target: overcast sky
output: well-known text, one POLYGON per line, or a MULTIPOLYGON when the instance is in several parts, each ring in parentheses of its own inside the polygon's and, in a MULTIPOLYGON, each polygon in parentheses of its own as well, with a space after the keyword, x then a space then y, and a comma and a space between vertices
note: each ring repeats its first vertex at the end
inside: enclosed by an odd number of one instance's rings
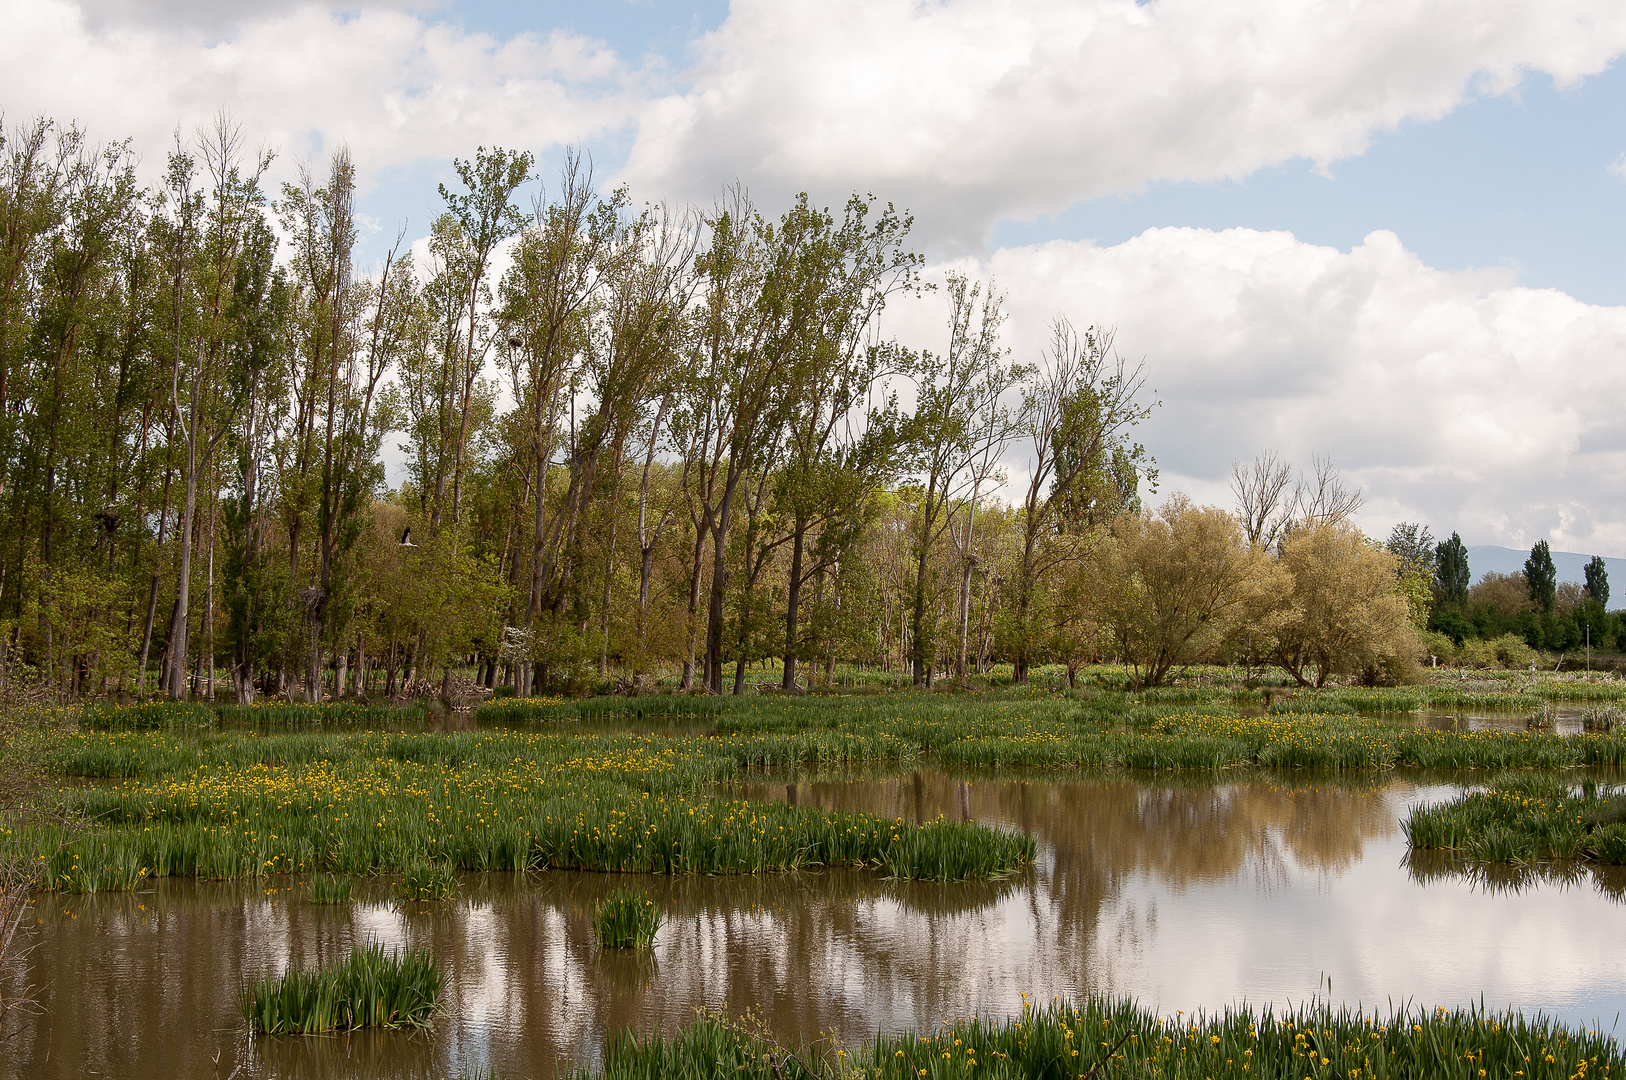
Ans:
MULTIPOLYGON (((1230 465, 1268 447, 1303 465, 1324 453, 1368 494, 1362 525, 1381 537, 1396 520, 1417 520, 1471 543, 1526 547, 1544 536, 1558 549, 1626 557, 1626 73, 1626 5, 1616 0, 1152 0, 830 0, 388 3, 336 7, 269 0, 0 0, 0 104, 10 125, 39 114, 80 122, 97 141, 132 136, 151 171, 172 139, 224 108, 278 152, 283 173, 345 141, 361 167, 371 258, 402 226, 420 236, 437 210, 435 184, 479 144, 532 149, 546 178, 569 143, 587 147, 603 182, 628 182, 637 200, 707 201, 736 178, 770 211, 801 189, 832 205, 856 189, 914 210, 916 243, 934 262, 993 277, 1009 299, 1008 342, 1018 359, 1034 360, 1052 316, 1117 327, 1120 349, 1144 363, 1161 405, 1141 433, 1171 489, 1226 506, 1230 465)), ((941 321, 940 298, 888 314, 895 332, 927 346, 941 321)))

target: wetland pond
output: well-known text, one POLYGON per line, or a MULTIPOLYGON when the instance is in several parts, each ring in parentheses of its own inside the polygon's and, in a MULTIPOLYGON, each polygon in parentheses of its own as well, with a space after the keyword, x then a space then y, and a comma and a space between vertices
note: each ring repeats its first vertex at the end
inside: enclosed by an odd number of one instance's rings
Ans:
POLYGON ((1530 880, 1475 877, 1446 862, 1409 858, 1399 821, 1414 802, 1445 800, 1479 778, 1384 774, 1326 780, 1250 773, 1233 778, 953 776, 927 771, 888 777, 826 780, 764 777, 738 786, 747 796, 923 820, 944 816, 1024 829, 1039 842, 1036 866, 1003 882, 947 884, 891 882, 874 873, 817 870, 757 877, 669 877, 565 873, 464 875, 454 901, 421 905, 390 900, 387 880, 360 880, 348 904, 312 905, 308 877, 222 883, 161 879, 141 893, 39 897, 25 979, 35 987, 39 1009, 8 1026, 0 1078, 429 1078, 494 1068, 500 1076, 550 1077, 563 1065, 593 1063, 609 1031, 674 1031, 702 1009, 752 1010, 787 1044, 835 1033, 850 1042, 976 1013, 1008 1018, 1030 1000, 1097 992, 1128 995, 1164 1013, 1303 1001, 1315 995, 1386 1011, 1390 1004, 1511 1006, 1610 1031, 1626 1004, 1626 876, 1576 867, 1530 880), (429 1032, 249 1038, 236 1006, 244 980, 334 960, 363 940, 430 947, 451 972, 446 1012, 429 1032), (628 880, 650 892, 666 916, 651 956, 620 955, 594 947, 588 913, 593 900, 628 880))

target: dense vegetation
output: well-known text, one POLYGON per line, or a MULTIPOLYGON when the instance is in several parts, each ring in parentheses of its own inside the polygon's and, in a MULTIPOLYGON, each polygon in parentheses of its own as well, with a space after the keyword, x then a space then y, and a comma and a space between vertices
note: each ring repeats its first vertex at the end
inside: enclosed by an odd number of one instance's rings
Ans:
POLYGON ((290 970, 279 978, 267 978, 249 984, 244 991, 240 1008, 252 1031, 270 1034, 322 1034, 360 1028, 426 1028, 439 1010, 447 978, 440 964, 425 950, 385 952, 382 947, 371 942, 353 950, 338 963, 312 971, 290 970))
POLYGON ((931 1031, 884 1036, 862 1047, 783 1047, 764 1033, 724 1017, 705 1017, 670 1040, 641 1041, 626 1033, 611 1043, 598 1070, 576 1073, 578 1080, 652 1080, 656 1078, 770 1080, 861 1077, 875 1080, 964 1077, 1032 1078, 1122 1076, 1207 1080, 1217 1077, 1266 1078, 1337 1077, 1346 1080, 1488 1076, 1548 1080, 1618 1077, 1626 1063, 1614 1038, 1602 1032, 1574 1030, 1548 1019, 1479 1009, 1435 1010, 1403 1005, 1386 1016, 1310 1003, 1274 1013, 1243 1006, 1212 1015, 1161 1017, 1128 1001, 1092 997, 1080 1002, 1030 1006, 1013 1021, 963 1020, 931 1031))
POLYGON ((1417 850, 1447 850, 1479 862, 1520 864, 1552 859, 1587 859, 1606 864, 1626 864, 1626 792, 1587 781, 1578 792, 1566 779, 1542 774, 1525 774, 1498 778, 1485 789, 1467 792, 1444 804, 1415 807, 1403 824, 1410 845, 1417 850))
POLYGON ((974 281, 948 279, 941 351, 910 349, 877 333, 886 304, 923 288, 906 214, 864 197, 831 212, 801 199, 772 216, 734 192, 707 210, 635 207, 628 192, 598 193, 584 160, 572 157, 528 214, 518 208, 534 166, 529 154, 491 149, 459 162, 426 246, 359 265, 354 168, 344 150, 270 191, 269 165, 226 120, 173 148, 161 183, 142 189, 128 144, 101 146, 44 120, 0 134, 0 490, 9 527, 0 548, 0 680, 28 676, 62 696, 324 697, 448 691, 455 671, 526 696, 671 673, 679 688, 741 693, 753 666, 769 657, 784 690, 828 680, 838 663, 905 674, 916 685, 1008 663, 1017 684, 1036 666, 1122 658, 1150 685, 1198 661, 1280 666, 1298 683, 1405 681, 1421 652, 1414 633, 1431 615, 1406 586, 1407 553, 1367 543, 1348 523, 1360 500, 1324 461, 1299 480, 1271 457, 1251 488, 1239 468, 1237 514, 1173 500, 1154 514, 1141 501, 1154 464, 1132 434, 1145 415, 1142 368, 1121 359, 1110 331, 1055 319, 1047 349, 1015 359, 1002 344, 1002 298, 974 281), (393 443, 406 461, 404 482, 386 489, 382 461, 393 443), (1000 462, 1022 459, 1027 483, 1008 490, 1000 462))

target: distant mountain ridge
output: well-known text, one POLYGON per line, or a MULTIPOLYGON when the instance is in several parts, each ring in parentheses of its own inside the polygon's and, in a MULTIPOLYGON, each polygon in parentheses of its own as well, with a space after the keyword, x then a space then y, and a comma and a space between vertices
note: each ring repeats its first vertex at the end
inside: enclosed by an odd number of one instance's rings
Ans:
MULTIPOLYGON (((1487 572, 1510 573, 1522 573, 1525 561, 1529 556, 1528 550, 1521 550, 1492 545, 1468 545, 1467 549, 1471 579, 1475 583, 1487 572)), ((1571 552, 1551 551, 1559 582, 1571 581, 1584 584, 1584 566, 1592 559, 1591 555, 1571 552)), ((1611 558, 1606 556, 1604 560, 1611 589, 1611 603, 1626 599, 1626 559, 1611 558)))

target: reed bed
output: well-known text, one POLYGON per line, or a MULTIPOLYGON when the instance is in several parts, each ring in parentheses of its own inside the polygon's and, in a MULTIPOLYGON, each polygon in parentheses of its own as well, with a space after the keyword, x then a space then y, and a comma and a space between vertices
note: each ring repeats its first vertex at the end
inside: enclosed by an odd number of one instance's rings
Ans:
POLYGON ((137 704, 118 704, 107 702, 97 702, 86 705, 80 712, 79 725, 83 728, 95 730, 144 730, 207 727, 215 723, 215 712, 211 706, 199 703, 163 701, 137 704))
POLYGON ((507 697, 489 700, 475 709, 475 722, 485 724, 514 724, 538 722, 572 722, 580 719, 580 705, 574 701, 562 698, 520 698, 507 697))
MULTIPOLYGON (((886 867, 892 846, 921 828, 895 819, 711 797, 710 787, 737 774, 736 763, 707 739, 583 733, 573 735, 493 731, 424 735, 379 732, 255 734, 241 731, 192 741, 174 735, 89 732, 62 739, 60 762, 106 776, 114 764, 126 767, 124 784, 73 789, 70 801, 97 826, 52 855, 46 870, 50 886, 74 893, 131 887, 148 876, 249 877, 275 873, 414 874, 426 864, 463 871, 551 868, 623 872, 759 873, 815 865, 886 867)), ((1008 872, 1033 850, 992 829, 970 824, 954 834, 953 844, 988 845, 988 872, 1008 872)), ((948 841, 933 837, 913 860, 894 852, 891 863, 929 877, 932 866, 969 866, 965 856, 930 855, 948 841)))
POLYGON ((248 705, 223 705, 216 708, 216 719, 220 724, 259 727, 336 727, 389 726, 408 724, 424 720, 428 711, 421 703, 401 706, 347 701, 336 701, 319 704, 265 702, 248 705))
POLYGON ((353 891, 354 879, 347 875, 324 874, 320 873, 313 876, 310 888, 310 898, 312 903, 320 905, 336 905, 348 903, 353 891))
POLYGON ((1626 864, 1626 791, 1586 783, 1578 794, 1568 783, 1555 777, 1526 774, 1499 778, 1483 790, 1471 791, 1442 804, 1413 807, 1401 826, 1412 849, 1450 851, 1476 862, 1518 865, 1553 859, 1585 859, 1612 865, 1626 864))
POLYGON ((311 971, 291 970, 278 979, 264 978, 246 986, 240 1008, 252 1031, 270 1034, 313 1035, 360 1028, 420 1028, 428 1026, 438 1012, 447 981, 446 973, 426 950, 387 951, 374 942, 353 950, 341 963, 311 971))
POLYGON ((651 947, 662 921, 660 913, 646 893, 631 888, 618 888, 612 890, 602 899, 594 903, 591 910, 591 922, 595 939, 601 947, 620 949, 646 949, 651 947))
POLYGON ((456 870, 449 861, 437 859, 416 859, 407 864, 397 885, 397 895, 404 899, 414 901, 437 901, 447 899, 454 895, 457 889, 456 870))
POLYGON ((621 696, 604 696, 586 699, 577 704, 579 717, 584 720, 600 720, 618 718, 631 718, 637 720, 664 718, 693 718, 697 720, 716 718, 724 712, 725 706, 720 698, 691 695, 658 694, 631 697, 621 696))
POLYGON ((136 704, 97 702, 85 705, 79 712, 79 727, 88 730, 133 731, 176 729, 200 729, 223 725, 275 728, 292 727, 344 727, 402 725, 425 719, 426 708, 416 704, 402 706, 343 701, 314 704, 263 702, 247 705, 176 701, 156 701, 136 704))
POLYGON ((784 1080, 789 1077, 939 1080, 964 1077, 1038 1078, 1110 1077, 1210 1080, 1217 1077, 1346 1080, 1505 1078, 1509 1080, 1569 1080, 1618 1077, 1626 1067, 1614 1038, 1605 1033, 1570 1027, 1547 1017, 1474 1007, 1452 1010, 1402 1006, 1386 1014, 1314 1002, 1275 1013, 1241 1005, 1216 1014, 1160 1017, 1126 999, 1093 998, 1029 1007, 1008 1022, 970 1018, 926 1032, 882 1036, 859 1049, 828 1045, 786 1048, 754 1025, 718 1015, 707 1015, 669 1040, 623 1033, 611 1040, 597 1069, 569 1074, 577 1080, 642 1080, 665 1076, 677 1080, 784 1080))

